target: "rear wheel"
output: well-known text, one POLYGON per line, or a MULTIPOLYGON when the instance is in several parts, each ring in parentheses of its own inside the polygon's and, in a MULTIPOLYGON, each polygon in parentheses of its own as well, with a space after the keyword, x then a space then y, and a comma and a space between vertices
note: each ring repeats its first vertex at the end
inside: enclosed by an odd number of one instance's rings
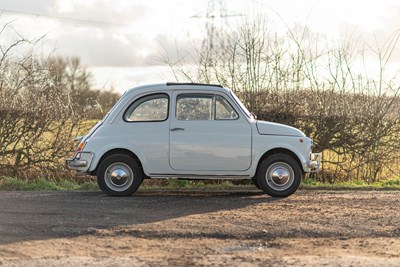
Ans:
POLYGON ((302 176, 302 172, 300 167, 297 161, 290 156, 285 154, 276 154, 270 156, 262 161, 260 165, 258 170, 257 177, 258 184, 263 191, 269 195, 275 197, 285 197, 289 196, 295 192, 298 188, 300 184, 302 176))
POLYGON ((142 171, 138 163, 128 155, 120 154, 115 154, 117 155, 112 155, 103 160, 100 165, 97 172, 97 181, 99 186, 102 191, 111 196, 130 196, 138 189, 141 184, 143 180, 143 176, 142 171))
POLYGON ((97 181, 98 186, 103 193, 107 193, 106 188, 107 187, 103 186, 103 183, 99 182, 99 179, 98 178, 96 179, 97 181))

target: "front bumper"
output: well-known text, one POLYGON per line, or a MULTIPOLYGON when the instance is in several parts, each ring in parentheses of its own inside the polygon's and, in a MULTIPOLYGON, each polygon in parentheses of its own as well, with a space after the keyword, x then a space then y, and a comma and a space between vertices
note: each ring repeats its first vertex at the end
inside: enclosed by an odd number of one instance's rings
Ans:
POLYGON ((322 153, 311 153, 310 155, 310 159, 308 163, 308 167, 310 170, 310 172, 319 172, 321 167, 322 155, 322 153))
POLYGON ((78 172, 88 172, 91 164, 94 157, 94 153, 90 152, 79 152, 75 154, 73 158, 67 159, 66 159, 65 163, 65 167, 68 169, 77 171, 78 172))

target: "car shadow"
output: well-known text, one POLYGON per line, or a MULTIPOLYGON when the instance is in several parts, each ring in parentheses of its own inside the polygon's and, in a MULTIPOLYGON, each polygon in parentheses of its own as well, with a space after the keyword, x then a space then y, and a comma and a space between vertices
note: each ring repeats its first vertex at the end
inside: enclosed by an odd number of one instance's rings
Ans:
POLYGON ((139 191, 131 197, 108 197, 99 192, 0 192, 0 244, 7 244, 16 242, 78 236, 92 234, 101 229, 110 229, 121 226, 151 223, 197 214, 204 214, 219 211, 234 210, 254 205, 283 200, 279 198, 272 198, 259 191, 216 191, 181 190, 177 191, 139 191))

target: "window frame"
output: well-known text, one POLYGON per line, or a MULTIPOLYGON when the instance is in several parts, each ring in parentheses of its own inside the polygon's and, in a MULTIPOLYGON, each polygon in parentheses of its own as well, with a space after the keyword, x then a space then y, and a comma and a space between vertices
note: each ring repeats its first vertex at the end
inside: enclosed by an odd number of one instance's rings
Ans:
POLYGON ((237 111, 229 101, 227 98, 221 95, 219 95, 215 94, 214 97, 214 120, 219 121, 231 121, 238 120, 240 115, 239 114, 237 111), (226 101, 236 114, 237 115, 236 118, 230 119, 217 119, 217 109, 216 111, 217 105, 216 107, 217 101, 217 97, 221 97, 222 99, 226 101))
POLYGON ((228 98, 220 94, 212 93, 188 93, 184 93, 178 94, 175 99, 175 118, 173 118, 177 121, 203 121, 201 122, 210 121, 232 121, 239 120, 240 118, 240 112, 237 111, 232 104, 228 99, 228 98), (212 119, 210 120, 179 120, 177 117, 178 100, 182 98, 186 98, 184 97, 189 96, 188 98, 198 97, 211 98, 212 100, 212 111, 211 109, 212 115, 212 119), (237 115, 237 117, 233 119, 217 119, 216 116, 216 100, 217 96, 218 96, 224 99, 231 107, 235 112, 237 115))
POLYGON ((163 122, 168 120, 169 119, 170 107, 170 98, 169 94, 160 92, 158 93, 154 93, 142 96, 134 100, 126 109, 123 114, 123 120, 128 123, 157 122, 163 122), (128 112, 131 114, 142 104, 146 102, 154 99, 158 99, 159 98, 166 98, 167 100, 167 111, 166 118, 162 120, 148 120, 132 121, 127 119, 127 116, 128 112), (161 97, 156 97, 158 96, 163 96, 161 97))

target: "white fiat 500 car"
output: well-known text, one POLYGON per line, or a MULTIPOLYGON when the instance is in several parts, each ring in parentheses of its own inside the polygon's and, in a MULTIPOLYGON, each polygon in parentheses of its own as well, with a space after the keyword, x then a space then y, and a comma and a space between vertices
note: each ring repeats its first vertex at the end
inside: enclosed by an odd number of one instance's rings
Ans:
POLYGON ((270 196, 287 197, 296 191, 300 184, 303 175, 307 172, 316 172, 320 169, 321 155, 317 153, 312 153, 312 140, 299 130, 290 126, 258 120, 251 114, 231 90, 218 85, 178 83, 166 83, 141 86, 128 90, 101 121, 95 125, 87 135, 82 137, 73 158, 65 160, 67 167, 80 173, 96 175, 100 190, 112 196, 128 196, 135 192, 141 184, 144 178, 225 179, 252 179, 255 185, 270 196))

